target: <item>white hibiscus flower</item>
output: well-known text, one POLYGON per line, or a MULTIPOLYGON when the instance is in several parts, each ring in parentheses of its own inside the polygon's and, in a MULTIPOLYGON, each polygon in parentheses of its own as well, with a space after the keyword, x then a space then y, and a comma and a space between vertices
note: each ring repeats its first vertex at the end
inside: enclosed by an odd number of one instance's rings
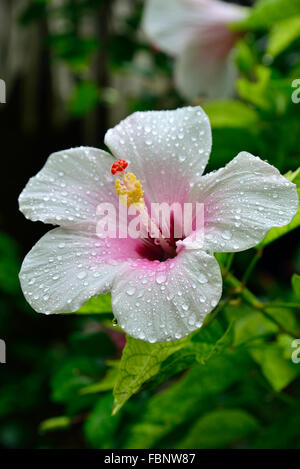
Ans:
POLYGON ((26 299, 36 311, 47 314, 77 311, 90 297, 111 291, 113 313, 119 324, 128 334, 136 338, 152 342, 160 342, 182 338, 201 326, 205 317, 217 305, 222 293, 222 280, 219 266, 212 252, 237 252, 253 247, 262 240, 271 227, 287 225, 295 215, 298 205, 296 186, 283 177, 276 168, 248 153, 242 152, 225 167, 202 177, 210 153, 212 140, 209 120, 201 107, 188 107, 172 111, 137 112, 106 133, 105 142, 119 162, 107 152, 98 149, 81 147, 56 153, 50 156, 43 169, 30 180, 20 196, 20 209, 27 218, 61 226, 47 233, 33 248, 24 260, 20 274, 21 285, 26 299), (187 233, 180 239, 154 239, 149 233, 142 239, 125 238, 101 239, 97 236, 97 208, 100 203, 112 203, 118 208, 119 201, 114 185, 114 171, 124 178, 116 184, 119 194, 121 189, 127 191, 130 201, 137 202, 141 210, 150 203, 175 203, 198 202, 203 204, 205 225, 203 245, 200 249, 194 232, 187 233), (125 173, 127 162, 132 173, 125 173))

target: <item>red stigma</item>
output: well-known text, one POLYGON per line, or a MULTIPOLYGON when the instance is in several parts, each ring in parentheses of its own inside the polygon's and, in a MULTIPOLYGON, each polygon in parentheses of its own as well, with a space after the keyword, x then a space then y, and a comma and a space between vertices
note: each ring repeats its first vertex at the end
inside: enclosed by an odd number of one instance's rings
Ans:
POLYGON ((111 169, 111 173, 114 175, 119 172, 122 172, 127 168, 128 164, 129 163, 122 159, 119 159, 119 160, 113 163, 111 169))

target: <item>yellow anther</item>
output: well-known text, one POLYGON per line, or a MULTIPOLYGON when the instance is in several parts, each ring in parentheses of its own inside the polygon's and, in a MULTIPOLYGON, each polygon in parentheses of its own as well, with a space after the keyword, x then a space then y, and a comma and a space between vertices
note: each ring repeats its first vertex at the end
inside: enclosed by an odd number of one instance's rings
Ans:
POLYGON ((124 174, 121 180, 115 180, 115 187, 117 194, 120 199, 122 203, 127 204, 125 205, 130 206, 133 204, 144 204, 143 195, 143 191, 142 186, 140 182, 133 173, 124 174))

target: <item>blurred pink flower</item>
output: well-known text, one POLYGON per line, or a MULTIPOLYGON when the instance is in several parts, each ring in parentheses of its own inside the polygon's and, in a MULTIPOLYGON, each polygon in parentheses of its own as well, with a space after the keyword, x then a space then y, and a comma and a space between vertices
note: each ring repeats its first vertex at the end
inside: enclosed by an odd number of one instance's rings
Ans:
POLYGON ((231 55, 232 48, 240 35, 230 29, 230 24, 241 21, 246 17, 248 10, 247 8, 217 0, 147 0, 143 20, 143 28, 146 34, 155 47, 175 57, 175 83, 180 93, 187 99, 192 99, 202 96, 210 98, 223 98, 231 96, 234 91, 234 83, 236 76, 236 70, 231 55))

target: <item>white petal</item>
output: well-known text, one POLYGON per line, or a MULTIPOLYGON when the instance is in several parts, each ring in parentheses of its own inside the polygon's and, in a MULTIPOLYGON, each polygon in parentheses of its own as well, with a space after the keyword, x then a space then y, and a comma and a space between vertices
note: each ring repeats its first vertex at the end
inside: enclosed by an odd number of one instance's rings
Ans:
POLYGON ((169 0, 148 0, 144 11, 143 22, 143 29, 153 44, 164 51, 173 55, 177 55, 192 38, 199 22, 198 8, 195 1, 169 0))
POLYGON ((116 202, 117 198, 114 189, 114 182, 110 170, 113 160, 112 156, 102 150, 86 147, 80 147, 55 153, 49 157, 44 167, 35 177, 31 178, 19 198, 20 209, 26 217, 34 221, 39 220, 44 222, 67 227, 82 223, 96 221, 96 206, 101 202, 116 202))
POLYGON ((198 37, 197 40, 189 43, 176 61, 175 68, 175 83, 179 91, 186 99, 191 100, 201 96, 211 99, 227 98, 234 95, 234 85, 237 74, 236 68, 230 56, 230 48, 225 57, 219 57, 214 55, 218 48, 218 42, 213 43, 199 42, 198 37))
POLYGON ((183 251, 175 258, 162 263, 144 260, 128 264, 119 271, 113 283, 112 298, 113 312, 120 326, 130 335, 136 338, 152 342, 163 342, 178 339, 187 335, 202 325, 204 317, 218 304, 222 291, 222 281, 219 266, 214 257, 200 251, 183 251))
POLYGON ((23 292, 27 300, 36 311, 47 314, 76 311, 91 297, 110 290, 114 276, 120 265, 128 260, 139 256, 135 250, 136 243, 131 239, 117 240, 101 240, 93 233, 84 232, 60 228, 56 228, 45 235, 33 248, 26 257, 21 268, 20 279, 23 292))
POLYGON ((134 173, 141 180, 145 194, 145 198, 153 202, 184 202, 192 184, 203 172, 208 160, 211 148, 211 130, 208 118, 201 107, 186 107, 172 111, 162 111, 136 112, 127 118, 114 128, 108 131, 105 137, 105 143, 118 158, 124 158, 131 163, 128 169, 134 173))
POLYGON ((228 24, 242 20, 246 13, 247 9, 233 4, 229 4, 222 1, 214 0, 147 0, 143 18, 143 29, 150 40, 159 48, 166 52, 176 56, 182 52, 191 40, 204 36, 206 26, 211 26, 216 29, 219 24, 228 24))
MULTIPOLYGON (((215 172, 202 177, 198 185, 194 187, 192 197, 204 203, 205 219, 205 247, 215 252, 230 252, 241 251, 253 247, 261 241, 272 227, 286 225, 292 220, 296 213, 298 206, 298 198, 296 186, 281 175, 276 168, 256 157, 246 152, 242 152, 225 167, 215 172)), ((193 243, 188 246, 188 238, 185 242, 186 247, 193 248, 193 243)))

